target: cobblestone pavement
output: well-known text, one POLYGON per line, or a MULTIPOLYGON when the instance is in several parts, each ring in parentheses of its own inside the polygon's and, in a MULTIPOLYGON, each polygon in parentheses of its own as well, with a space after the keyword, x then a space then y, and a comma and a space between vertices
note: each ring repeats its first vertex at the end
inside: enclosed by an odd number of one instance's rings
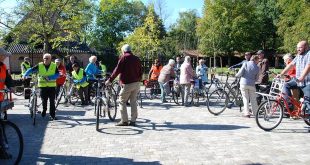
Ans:
MULTIPOLYGON (((23 134, 25 145, 21 164, 25 165, 40 164, 105 164, 109 165, 130 164, 167 164, 171 165, 186 164, 190 165, 197 164, 282 164, 310 164, 309 149, 310 148, 308 126, 301 120, 284 119, 278 128, 270 132, 266 132, 258 128, 253 118, 242 118, 238 108, 227 109, 224 113, 218 116, 210 115, 205 106, 193 107, 183 107, 170 103, 161 105, 158 100, 144 100, 143 108, 139 108, 139 117, 137 121, 137 127, 115 127, 115 122, 111 122, 107 119, 102 119, 99 133, 95 128, 95 119, 93 107, 65 107, 60 105, 57 115, 58 121, 51 121, 38 115, 36 127, 32 125, 29 113, 24 105, 27 101, 17 98, 14 109, 9 111, 8 118, 19 126, 23 134)), ((116 119, 120 119, 119 111, 116 119)))

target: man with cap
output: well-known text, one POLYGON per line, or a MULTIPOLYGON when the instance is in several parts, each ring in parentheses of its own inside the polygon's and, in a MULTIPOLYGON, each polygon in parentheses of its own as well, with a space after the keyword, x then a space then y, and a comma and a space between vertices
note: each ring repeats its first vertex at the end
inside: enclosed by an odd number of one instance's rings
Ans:
POLYGON ((259 56, 259 60, 260 62, 258 63, 259 71, 259 76, 257 81, 256 84, 268 84, 269 79, 267 71, 268 73, 269 69, 269 62, 267 58, 264 58, 264 54, 265 54, 263 50, 259 50, 256 54, 259 56))
MULTIPOLYGON (((5 89, 5 86, 10 89, 12 87, 13 81, 10 74, 9 74, 6 66, 4 63, 5 58, 9 57, 11 54, 0 47, 0 90, 1 90, 5 89)), ((4 139, 2 139, 3 135, 2 136, 2 132, 0 129, 0 159, 9 159, 12 157, 11 154, 7 153, 5 148, 2 143, 4 139)), ((0 93, 0 106, 4 99, 4 94, 2 93, 0 93)))
POLYGON ((27 70, 25 74, 24 73, 23 78, 27 77, 28 75, 32 73, 37 72, 38 76, 38 86, 40 89, 40 93, 42 101, 43 109, 41 116, 44 117, 46 116, 47 106, 47 102, 49 98, 50 102, 50 119, 52 120, 56 120, 55 111, 55 97, 56 93, 55 91, 56 83, 56 79, 60 76, 57 66, 54 62, 52 62, 52 55, 47 53, 43 55, 43 62, 41 62, 37 65, 27 70))
MULTIPOLYGON (((30 62, 30 58, 29 57, 25 57, 23 62, 21 64, 21 74, 24 75, 26 71, 32 67, 30 62)), ((31 76, 30 74, 29 77, 24 80, 24 87, 26 88, 30 86, 31 76)))
POLYGON ((137 102, 136 104, 137 96, 138 92, 139 94, 140 88, 140 82, 142 78, 142 67, 140 59, 131 52, 131 48, 128 44, 124 44, 121 49, 122 55, 119 60, 118 63, 111 76, 105 83, 106 85, 110 85, 113 80, 120 74, 120 78, 121 90, 119 94, 119 96, 121 111, 120 109, 121 115, 121 121, 115 126, 135 126, 135 124, 137 117, 137 102), (131 110, 131 120, 129 124, 128 119, 128 118, 126 102, 127 102, 129 98, 130 102, 131 110))
POLYGON ((244 63, 248 61, 250 61, 251 57, 251 53, 249 52, 247 52, 244 54, 245 60, 241 61, 241 62, 230 67, 227 69, 233 69, 234 68, 241 67, 243 64, 244 63))

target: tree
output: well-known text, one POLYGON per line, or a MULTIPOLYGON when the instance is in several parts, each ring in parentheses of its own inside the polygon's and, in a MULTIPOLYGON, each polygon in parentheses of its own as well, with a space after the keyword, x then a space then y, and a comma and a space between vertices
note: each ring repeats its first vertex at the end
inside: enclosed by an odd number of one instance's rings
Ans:
POLYGON ((23 0, 18 4, 19 8, 19 11, 23 18, 16 26, 12 32, 13 35, 17 41, 26 41, 33 45, 41 45, 44 43, 45 52, 48 52, 55 48, 60 47, 63 42, 70 41, 83 40, 79 37, 84 34, 92 18, 92 4, 90 0, 52 0, 54 1, 46 0, 39 0, 35 1, 31 0, 23 0))
POLYGON ((296 49, 296 44, 301 40, 306 40, 310 41, 310 1, 304 0, 297 0, 293 1, 287 0, 279 0, 277 5, 278 5, 280 12, 280 17, 278 23, 276 24, 278 28, 278 33, 283 39, 283 45, 284 46, 280 47, 280 50, 294 53, 296 49))
POLYGON ((123 42, 120 43, 120 48, 123 44, 127 43, 131 45, 135 53, 143 58, 148 58, 146 59, 154 58, 156 54, 162 52, 162 42, 161 42, 165 35, 165 31, 164 26, 161 19, 159 17, 155 12, 154 7, 155 6, 151 5, 149 6, 148 7, 148 12, 146 18, 145 18, 143 26, 136 28, 133 33, 126 38, 125 38, 123 42))
POLYGON ((211 55, 215 56, 219 54, 223 54, 228 55, 228 63, 230 66, 230 58, 234 51, 238 51, 240 52, 253 49, 257 47, 257 43, 255 42, 257 33, 255 17, 255 3, 251 0, 237 1, 225 0, 221 1, 205 0, 204 7, 204 11, 203 18, 199 20, 197 29, 197 33, 199 37, 199 43, 198 48, 202 53, 211 55))
POLYGON ((170 34, 174 34, 175 35, 170 35, 176 40, 177 44, 177 47, 179 50, 184 49, 182 50, 189 49, 197 49, 197 43, 198 39, 196 33, 197 22, 198 20, 197 11, 195 10, 187 10, 189 11, 181 12, 179 14, 179 19, 178 19, 176 24, 172 26, 170 34))
POLYGON ((91 45, 95 47, 97 51, 102 51, 108 49, 112 50, 116 50, 118 45, 123 39, 127 35, 133 32, 135 28, 141 26, 145 17, 147 11, 145 5, 140 1, 133 1, 129 2, 126 0, 101 0, 100 3, 99 8, 96 13, 96 22, 94 30, 90 36, 90 41, 91 45))

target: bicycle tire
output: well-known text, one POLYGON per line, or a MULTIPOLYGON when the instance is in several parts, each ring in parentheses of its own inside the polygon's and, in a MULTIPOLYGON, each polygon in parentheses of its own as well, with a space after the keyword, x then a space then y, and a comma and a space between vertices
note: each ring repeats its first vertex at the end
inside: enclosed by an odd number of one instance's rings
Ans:
POLYGON ((23 137, 20 129, 13 123, 9 121, 3 120, 1 122, 2 134, 1 132, 0 136, 3 135, 3 145, 7 153, 8 153, 13 157, 10 159, 0 159, 0 164, 3 165, 9 164, 7 165, 15 164, 19 164, 23 154, 24 144, 23 137))
POLYGON ((153 88, 147 88, 145 85, 144 88, 144 94, 147 99, 152 99, 151 93, 151 89, 153 88))
POLYGON ((174 103, 176 103, 178 105, 182 104, 182 100, 181 93, 182 92, 178 91, 173 90, 172 92, 172 96, 174 103))
POLYGON ((73 105, 74 105, 78 102, 79 98, 78 92, 76 88, 72 89, 73 90, 75 91, 72 91, 71 96, 69 98, 69 102, 73 105))
POLYGON ((32 105, 32 124, 35 125, 36 123, 36 119, 37 105, 37 98, 38 97, 34 96, 32 102, 33 100, 32 105))
POLYGON ((229 100, 228 98, 228 94, 222 89, 216 89, 215 91, 211 92, 209 96, 207 98, 207 103, 206 101, 207 108, 210 113, 214 115, 218 115, 225 111, 226 108, 229 100))
POLYGON ((192 89, 192 93, 191 91, 192 95, 192 102, 190 102, 194 105, 198 106, 199 104, 199 98, 200 100, 199 96, 200 98, 199 93, 199 89, 192 89))
POLYGON ((309 126, 310 126, 310 116, 309 118, 310 114, 305 112, 309 111, 306 109, 305 110, 304 109, 302 113, 303 113, 302 117, 303 115, 303 119, 305 123, 309 126))
POLYGON ((265 131, 269 131, 275 128, 281 123, 283 116, 283 106, 279 101, 273 100, 267 100, 263 102, 262 102, 259 107, 256 113, 255 119, 257 124, 259 128, 263 129, 265 131), (271 120, 273 119, 277 119, 275 121, 271 120), (271 112, 270 109, 273 109, 271 112))
POLYGON ((99 131, 99 127, 100 119, 102 108, 102 103, 101 105, 102 101, 100 98, 96 98, 95 102, 95 106, 96 118, 96 130, 99 131))
POLYGON ((58 95, 57 95, 55 107, 57 109, 58 106, 61 100, 61 99, 64 95, 64 89, 65 88, 61 87, 61 90, 60 90, 58 95))
POLYGON ((107 90, 109 91, 108 92, 111 94, 106 96, 108 96, 107 105, 106 104, 109 119, 112 121, 114 121, 116 117, 117 111, 117 101, 116 101, 117 99, 115 93, 112 91, 115 89, 111 88, 107 90))

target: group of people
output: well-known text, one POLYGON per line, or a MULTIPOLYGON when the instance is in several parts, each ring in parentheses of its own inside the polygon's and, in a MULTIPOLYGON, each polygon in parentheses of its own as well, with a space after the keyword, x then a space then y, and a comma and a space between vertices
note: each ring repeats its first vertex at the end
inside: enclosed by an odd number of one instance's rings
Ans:
POLYGON ((191 58, 188 56, 185 57, 183 62, 181 65, 181 61, 179 55, 177 58, 176 56, 176 61, 172 59, 169 59, 168 64, 164 65, 166 66, 161 66, 161 65, 158 59, 155 59, 155 61, 149 73, 149 80, 154 81, 158 81, 161 91, 161 101, 162 103, 166 103, 166 95, 169 91, 169 81, 172 79, 176 79, 177 81, 180 85, 182 89, 181 92, 182 98, 182 102, 184 106, 189 106, 188 98, 189 96, 191 85, 194 79, 196 78, 199 82, 198 82, 200 87, 201 87, 208 82, 208 78, 207 74, 208 70, 207 66, 204 63, 206 62, 202 59, 200 59, 196 68, 195 71, 192 67, 191 58))
MULTIPOLYGON (((303 93, 305 106, 306 104, 309 110, 310 108, 310 52, 309 45, 307 41, 300 41, 297 45, 297 54, 294 59, 290 54, 286 54, 283 58, 284 62, 286 66, 281 73, 276 76, 281 77, 285 76, 286 81, 282 90, 282 93, 284 93, 284 97, 288 103, 290 109, 292 110, 295 108, 288 97, 292 95, 291 89, 300 88, 303 93)), ((250 117, 249 103, 251 103, 252 111, 253 115, 255 115, 258 109, 256 97, 257 86, 260 84, 267 84, 269 79, 268 73, 269 65, 268 59, 264 58, 264 52, 259 50, 256 54, 252 56, 249 52, 245 53, 245 59, 243 62, 231 67, 241 66, 241 70, 235 75, 241 77, 240 82, 240 90, 242 95, 244 107, 243 114, 244 117, 250 117)))

